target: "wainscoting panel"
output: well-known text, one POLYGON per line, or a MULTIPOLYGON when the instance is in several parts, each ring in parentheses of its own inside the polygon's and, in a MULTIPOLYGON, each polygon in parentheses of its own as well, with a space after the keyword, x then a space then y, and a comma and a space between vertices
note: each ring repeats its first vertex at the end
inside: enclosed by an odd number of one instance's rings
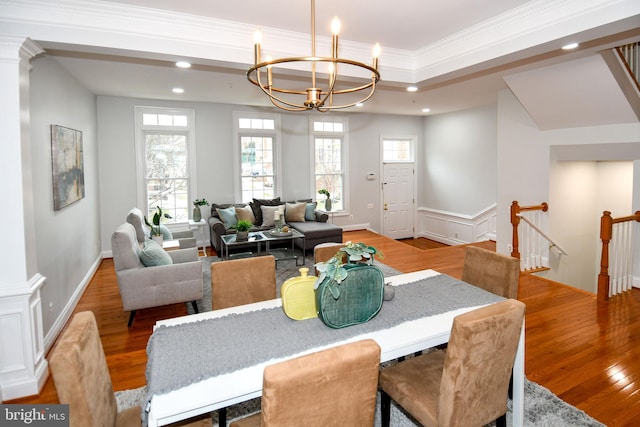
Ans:
POLYGON ((417 236, 423 237, 446 244, 453 245, 471 243, 479 241, 496 239, 496 206, 495 204, 475 215, 471 216, 463 214, 433 210, 426 208, 419 208, 417 213, 418 219, 417 223, 418 225, 417 236))

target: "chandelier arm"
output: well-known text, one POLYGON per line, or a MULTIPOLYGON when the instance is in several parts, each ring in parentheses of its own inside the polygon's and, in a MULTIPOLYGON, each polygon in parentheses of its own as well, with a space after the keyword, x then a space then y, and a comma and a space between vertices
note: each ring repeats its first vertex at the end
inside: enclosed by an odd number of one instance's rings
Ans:
POLYGON ((371 90, 368 95, 358 101, 352 103, 334 106, 324 107, 322 108, 326 111, 321 111, 322 112, 327 112, 331 110, 335 110, 340 109, 352 107, 357 104, 359 103, 363 103, 365 102, 372 97, 375 91, 375 82, 373 81, 367 85, 363 86, 362 86, 361 90, 367 87, 371 87, 371 90))
POLYGON ((316 108, 319 112, 320 111, 320 107, 324 105, 327 100, 331 97, 329 106, 330 105, 331 105, 333 101, 332 94, 333 96, 335 84, 337 80, 337 78, 336 74, 332 74, 329 79, 331 83, 329 89, 328 87, 327 93, 316 108))
MULTIPOLYGON (((260 77, 260 73, 256 71, 257 80, 256 85, 269 97, 272 104, 278 108, 288 111, 301 111, 308 110, 307 106, 302 106, 298 104, 294 104, 278 97, 272 93, 272 87, 268 91, 262 83, 260 77)), ((303 95, 306 93, 295 92, 291 92, 299 95, 303 95)))
POLYGON ((375 67, 361 62, 344 58, 319 57, 313 56, 308 57, 291 57, 275 59, 256 64, 249 69, 246 73, 248 77, 253 72, 257 70, 272 65, 300 62, 304 63, 312 62, 310 63, 321 62, 338 63, 350 65, 365 69, 373 73, 377 82, 380 80, 380 73, 375 67))

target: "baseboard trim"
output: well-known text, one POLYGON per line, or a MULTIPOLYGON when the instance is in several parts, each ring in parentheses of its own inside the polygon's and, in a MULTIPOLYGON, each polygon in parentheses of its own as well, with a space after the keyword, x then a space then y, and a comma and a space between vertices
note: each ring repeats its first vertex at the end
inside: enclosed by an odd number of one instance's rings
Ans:
POLYGON ((57 337, 71 316, 81 297, 97 271, 104 257, 101 253, 95 260, 79 284, 71 297, 45 337, 44 342, 46 351, 48 352, 55 342, 57 337))
POLYGON ((356 224, 344 225, 340 226, 343 230, 344 231, 351 231, 366 230, 370 230, 370 224, 368 223, 364 223, 362 224, 356 224))

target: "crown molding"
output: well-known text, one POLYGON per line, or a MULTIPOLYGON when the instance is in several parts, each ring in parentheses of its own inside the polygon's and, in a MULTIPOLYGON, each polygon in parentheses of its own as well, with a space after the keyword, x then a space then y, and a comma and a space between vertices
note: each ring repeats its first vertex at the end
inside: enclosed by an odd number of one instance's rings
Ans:
MULTIPOLYGON (((471 27, 423 48, 415 52, 416 66, 415 70, 417 81, 427 80, 448 73, 535 47, 616 22, 640 14, 640 2, 632 0, 535 0, 471 27)), ((560 49, 560 45, 553 48, 560 49)))
MULTIPOLYGON (((93 0, 3 0, 3 9, 0 15, 3 33, 33 39, 46 46, 60 44, 68 48, 95 52, 108 51, 125 56, 152 57, 173 60, 186 58, 195 61, 222 63, 235 66, 247 66, 253 62, 253 33, 256 28, 246 24, 143 7, 93 0)), ((640 14, 640 3, 636 0, 534 0, 519 7, 415 51, 381 48, 380 69, 384 81, 415 83, 451 73, 577 33, 640 14)), ((274 57, 311 56, 310 34, 263 27, 263 58, 270 54, 274 57)), ((340 40, 340 56, 367 63, 371 62, 371 45, 340 40)), ((328 55, 330 51, 330 36, 316 35, 317 55, 328 55)), ((342 70, 348 75, 351 70, 342 70)))

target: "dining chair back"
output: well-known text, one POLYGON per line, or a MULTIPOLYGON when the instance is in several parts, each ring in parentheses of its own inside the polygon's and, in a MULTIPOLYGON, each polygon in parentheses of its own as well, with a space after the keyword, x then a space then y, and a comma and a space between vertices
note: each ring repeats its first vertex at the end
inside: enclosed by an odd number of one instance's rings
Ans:
POLYGON ((322 243, 314 247, 314 264, 321 262, 326 262, 330 259, 337 254, 340 248, 344 247, 344 243, 322 243))
MULTIPOLYGON (((105 356, 98 331, 97 324, 93 312, 87 311, 75 315, 52 352, 49 364, 60 403, 70 405, 69 418, 70 426, 115 426, 118 415, 117 405, 105 356)), ((140 407, 138 407, 134 418, 140 423, 140 407)), ((127 413, 121 416, 128 417, 127 413)), ((133 423, 128 425, 137 425, 133 423)))
POLYGON ((509 299, 457 316, 454 320, 447 350, 435 350, 382 370, 380 377, 382 420, 382 426, 389 426, 390 400, 394 400, 422 424, 429 427, 482 426, 496 420, 498 426, 505 425, 507 406, 507 392, 524 319, 525 305, 517 300, 509 299))
POLYGON ((342 345, 268 366, 264 369, 261 413, 234 422, 229 427, 248 427, 252 426, 273 427, 285 427, 297 425, 308 427, 341 426, 373 426, 375 413, 377 388, 380 358, 380 347, 375 341, 369 339, 342 345))
POLYGON ((263 256, 222 261, 211 263, 212 308, 215 310, 268 300, 276 298, 276 264, 274 255, 263 256))
POLYGON ((462 280, 473 285, 481 288, 498 295, 508 298, 517 299, 520 271, 520 260, 512 257, 474 246, 468 246, 466 249, 463 267, 462 280))
MULTIPOLYGON (((134 406, 119 412, 105 355, 102 345, 94 313, 90 311, 76 313, 55 346, 48 361, 60 403, 69 405, 69 427, 141 427, 141 406, 134 406)), ((212 419, 209 413, 180 423, 179 426, 204 427, 212 427, 212 419)))

